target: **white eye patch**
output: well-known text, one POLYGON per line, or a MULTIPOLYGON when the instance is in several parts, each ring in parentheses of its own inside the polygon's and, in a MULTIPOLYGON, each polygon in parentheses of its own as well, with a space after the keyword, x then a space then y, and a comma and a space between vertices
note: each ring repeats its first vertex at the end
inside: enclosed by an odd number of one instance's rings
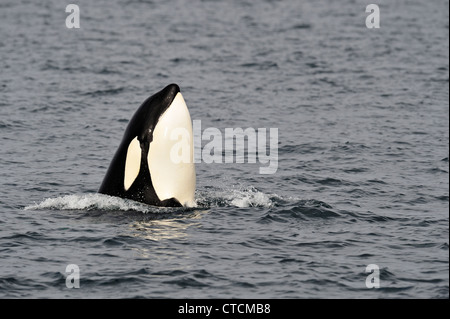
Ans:
POLYGON ((140 143, 136 136, 131 142, 128 147, 125 165, 124 184, 125 192, 129 189, 139 174, 141 162, 141 150, 140 143))

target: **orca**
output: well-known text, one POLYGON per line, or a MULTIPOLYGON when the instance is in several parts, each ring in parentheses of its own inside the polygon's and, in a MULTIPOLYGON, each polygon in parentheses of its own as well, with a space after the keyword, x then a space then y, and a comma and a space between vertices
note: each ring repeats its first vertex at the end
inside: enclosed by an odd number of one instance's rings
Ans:
POLYGON ((174 207, 195 206, 194 196, 196 184, 196 176, 193 158, 193 139, 191 118, 184 99, 177 84, 170 84, 160 91, 146 99, 137 110, 128 124, 121 142, 112 160, 98 192, 107 195, 125 198, 155 206, 174 207))

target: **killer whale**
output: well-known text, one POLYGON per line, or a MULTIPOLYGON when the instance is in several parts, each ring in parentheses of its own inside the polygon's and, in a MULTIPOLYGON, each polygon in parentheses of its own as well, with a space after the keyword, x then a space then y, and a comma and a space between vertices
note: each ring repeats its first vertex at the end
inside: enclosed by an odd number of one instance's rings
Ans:
POLYGON ((196 181, 195 167, 193 160, 193 144, 192 125, 190 115, 183 97, 177 84, 170 84, 144 101, 132 117, 126 129, 121 142, 111 162, 98 192, 107 195, 130 199, 150 205, 172 207, 193 206, 196 181), (181 158, 179 152, 183 153, 181 158))

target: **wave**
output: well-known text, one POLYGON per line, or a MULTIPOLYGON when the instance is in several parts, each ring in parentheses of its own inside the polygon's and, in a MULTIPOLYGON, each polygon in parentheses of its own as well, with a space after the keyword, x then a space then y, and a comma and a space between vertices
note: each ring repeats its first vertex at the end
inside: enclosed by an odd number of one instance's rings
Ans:
MULTIPOLYGON (((96 193, 92 194, 76 194, 44 199, 43 201, 26 206, 25 210, 89 210, 136 211, 147 213, 164 212, 169 212, 180 208, 171 208, 151 206, 146 204, 127 199, 96 193)), ((196 195, 195 205, 187 209, 198 208, 224 207, 231 206, 240 208, 251 207, 272 207, 275 203, 272 197, 259 191, 252 187, 247 188, 231 189, 215 189, 197 190, 196 195)))
POLYGON ((151 206, 145 204, 130 200, 97 193, 91 194, 77 195, 77 194, 45 199, 42 202, 27 206, 23 209, 28 210, 44 210, 48 209, 53 210, 112 210, 127 211, 132 210, 145 212, 149 211, 151 206))
POLYGON ((234 188, 214 188, 210 187, 196 192, 196 202, 198 207, 224 207, 231 206, 240 208, 253 207, 263 207, 270 208, 274 206, 276 202, 277 195, 273 194, 266 194, 253 187, 241 187, 234 188))

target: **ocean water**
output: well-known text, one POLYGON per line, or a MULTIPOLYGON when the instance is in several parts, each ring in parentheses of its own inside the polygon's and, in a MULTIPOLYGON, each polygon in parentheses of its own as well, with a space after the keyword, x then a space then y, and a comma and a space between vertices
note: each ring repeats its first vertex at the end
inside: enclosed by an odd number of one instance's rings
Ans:
POLYGON ((81 29, 67 29, 65 3, 58 1, 21 1, 3 0, 0 4, 0 172, 1 180, 0 213, 0 298, 449 298, 449 1, 379 1, 380 29, 367 29, 364 1, 188 1, 79 0, 81 29), (133 112, 149 96, 171 83, 178 83, 194 120, 201 120, 202 128, 278 128, 278 165, 275 174, 259 174, 260 163, 197 163, 196 207, 182 209, 153 207, 96 193, 133 112), (68 289, 66 266, 75 263, 80 269, 80 288, 68 289), (376 264, 379 270, 379 288, 368 288, 366 266, 376 264))

